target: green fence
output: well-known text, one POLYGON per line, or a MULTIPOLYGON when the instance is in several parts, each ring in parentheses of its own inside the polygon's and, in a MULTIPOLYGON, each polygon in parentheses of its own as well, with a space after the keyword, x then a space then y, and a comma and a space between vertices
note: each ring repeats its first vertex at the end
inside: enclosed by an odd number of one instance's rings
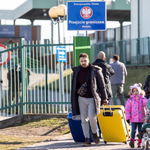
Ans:
POLYGON ((91 48, 91 54, 92 62, 95 60, 99 51, 104 51, 106 55, 106 59, 107 63, 110 63, 113 56, 113 54, 118 54, 120 57, 120 61, 125 63, 127 67, 128 66, 133 66, 146 65, 150 65, 150 38, 148 37, 144 37, 146 38, 141 38, 140 40, 136 39, 128 40, 119 41, 115 41, 103 43, 97 43, 92 45, 91 48))
POLYGON ((72 71, 71 71, 73 56, 73 44, 39 44, 38 42, 25 44, 25 42, 22 38, 19 44, 18 42, 17 45, 13 45, 6 50, 0 53, 1 54, 5 53, 9 51, 10 53, 10 59, 7 63, 0 66, 1 74, 0 76, 4 83, 0 83, 0 110, 1 116, 13 116, 18 114, 33 113, 49 113, 53 114, 64 113, 68 112, 70 109, 70 103, 71 77, 72 71), (67 54, 67 62, 62 64, 63 68, 62 73, 63 77, 61 82, 60 78, 60 67, 61 63, 57 61, 56 50, 56 46, 65 46, 67 54), (60 86, 63 82, 63 88, 60 92, 60 86), (22 66, 16 71, 17 65, 22 66))
MULTIPOLYGON (((0 52, 1 55, 9 51, 10 53, 10 59, 7 63, 0 66, 0 77, 3 81, 3 83, 0 83, 0 112, 1 116, 13 116, 18 114, 35 113, 52 113, 50 114, 67 113, 70 109, 71 85, 71 81, 72 73, 71 69, 73 65, 73 43, 65 44, 41 44, 38 42, 25 44, 25 42, 22 38, 19 44, 13 45, 6 50, 0 52), (66 46, 67 56, 67 63, 63 63, 57 62, 56 50, 56 46, 66 46), (21 65, 20 71, 15 71, 16 65, 21 65), (60 67, 63 67, 62 73, 61 71, 60 67)), ((120 58, 120 61, 124 62, 127 66, 132 65, 132 66, 145 65, 150 65, 150 38, 146 37, 139 40, 137 39, 118 41, 103 43, 98 43, 91 46, 91 62, 94 62, 96 58, 99 51, 104 51, 106 54, 106 60, 109 64, 113 55, 114 54, 119 54, 120 58)))

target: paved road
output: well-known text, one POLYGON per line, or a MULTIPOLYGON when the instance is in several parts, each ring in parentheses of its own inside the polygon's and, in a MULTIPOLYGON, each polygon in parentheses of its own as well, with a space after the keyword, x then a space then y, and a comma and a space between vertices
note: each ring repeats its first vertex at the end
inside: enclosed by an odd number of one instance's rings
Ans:
MULTIPOLYGON (((100 144, 96 145, 97 144, 92 143, 92 145, 88 147, 83 147, 81 143, 75 143, 72 138, 71 135, 72 134, 67 134, 69 135, 62 136, 57 140, 53 141, 49 141, 40 143, 30 146, 23 148, 18 149, 21 150, 64 150, 68 149, 69 150, 131 150, 131 149, 128 144, 120 143, 110 143, 104 144, 103 139, 102 138, 100 144)), ((140 150, 140 148, 135 148, 132 150, 140 150)), ((137 145, 138 144, 134 145, 137 146, 137 145)))

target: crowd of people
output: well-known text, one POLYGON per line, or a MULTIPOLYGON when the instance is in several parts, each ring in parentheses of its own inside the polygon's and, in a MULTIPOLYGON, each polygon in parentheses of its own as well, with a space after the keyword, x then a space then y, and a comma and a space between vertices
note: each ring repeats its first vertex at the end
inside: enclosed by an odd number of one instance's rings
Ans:
POLYGON ((119 61, 119 55, 115 54, 113 57, 113 62, 109 65, 106 61, 106 57, 104 52, 100 51, 97 56, 97 58, 94 62, 90 64, 88 55, 85 53, 80 53, 79 58, 80 65, 72 68, 73 72, 72 84, 71 97, 72 112, 74 119, 77 115, 81 115, 81 123, 85 139, 84 147, 91 145, 89 130, 90 126, 91 126, 92 133, 94 141, 97 145, 100 141, 97 132, 97 116, 100 112, 100 105, 109 105, 111 98, 114 105, 117 105, 117 98, 119 98, 120 102, 125 108, 125 117, 128 123, 131 124, 131 136, 129 144, 132 149, 135 145, 135 137, 137 126, 138 128, 138 147, 141 147, 142 138, 143 134, 143 124, 146 124, 148 122, 150 114, 150 109, 147 105, 150 94, 150 74, 147 78, 143 89, 141 89, 142 85, 141 83, 136 84, 129 86, 130 92, 130 98, 126 101, 124 97, 124 90, 125 76, 127 76, 127 72, 126 67, 123 63, 119 61))

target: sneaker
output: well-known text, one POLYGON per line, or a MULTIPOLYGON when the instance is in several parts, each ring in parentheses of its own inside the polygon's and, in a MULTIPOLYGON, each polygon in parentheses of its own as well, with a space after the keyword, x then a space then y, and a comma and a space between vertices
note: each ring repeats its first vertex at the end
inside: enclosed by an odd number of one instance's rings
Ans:
POLYGON ((129 143, 130 147, 133 148, 134 148, 134 141, 132 139, 129 143))
POLYGON ((84 142, 83 146, 90 146, 91 145, 91 141, 90 138, 85 138, 85 144, 84 142))
POLYGON ((100 143, 100 140, 98 136, 97 137, 97 133, 92 133, 93 138, 95 143, 98 144, 100 143))

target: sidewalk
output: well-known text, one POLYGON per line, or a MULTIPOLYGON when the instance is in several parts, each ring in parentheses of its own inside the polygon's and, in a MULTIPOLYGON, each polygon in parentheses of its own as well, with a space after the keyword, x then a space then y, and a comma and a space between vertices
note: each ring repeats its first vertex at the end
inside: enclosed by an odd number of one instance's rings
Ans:
MULTIPOLYGON (((131 149, 128 144, 129 142, 129 140, 127 144, 121 143, 110 143, 104 144, 102 137, 101 140, 100 144, 96 145, 95 143, 92 143, 92 145, 88 147, 83 147, 81 143, 75 143, 73 139, 72 138, 71 134, 67 134, 67 135, 60 136, 58 140, 53 141, 49 141, 36 144, 23 148, 18 149, 21 150, 67 150, 65 149, 72 150, 131 150, 131 149)), ((131 148, 134 150, 142 150, 139 148, 131 148)), ((135 142, 135 147, 137 147, 137 145, 135 142)))

